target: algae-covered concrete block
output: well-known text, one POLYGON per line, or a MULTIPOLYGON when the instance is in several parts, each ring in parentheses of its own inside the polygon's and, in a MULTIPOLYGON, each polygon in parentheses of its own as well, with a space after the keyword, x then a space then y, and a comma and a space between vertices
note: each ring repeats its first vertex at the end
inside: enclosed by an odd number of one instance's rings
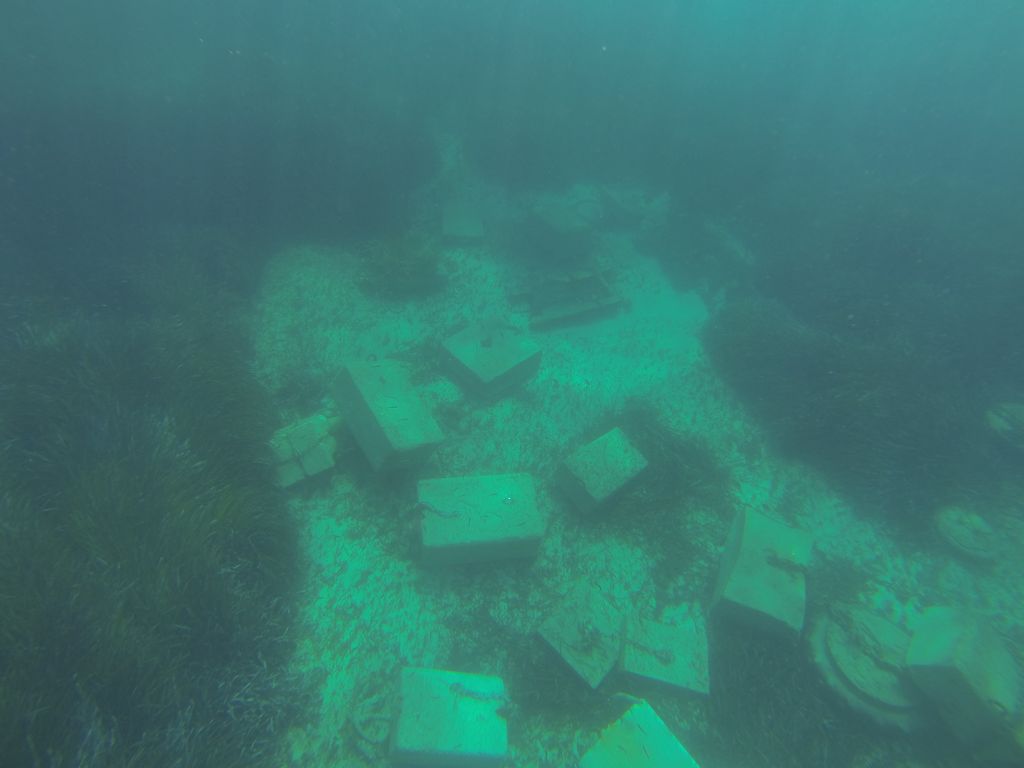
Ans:
POLYGON ((485 562, 511 558, 532 557, 536 552, 545 528, 545 521, 536 504, 536 493, 532 477, 527 474, 504 474, 500 475, 456 477, 423 480, 418 483, 418 506, 422 515, 421 529, 424 559, 438 563, 485 562))
POLYGON ((709 694, 709 671, 706 626, 704 619, 698 609, 694 608, 673 625, 648 619, 636 618, 628 622, 620 667, 623 673, 635 678, 654 681, 677 688, 701 694, 709 694))
POLYGON ((625 615, 600 593, 587 585, 581 585, 572 592, 543 623, 539 631, 542 637, 588 685, 595 689, 613 668, 619 658, 623 639, 625 615))
POLYGON ((276 480, 279 487, 286 488, 302 480, 316 475, 333 467, 336 442, 331 433, 333 422, 326 414, 316 414, 278 430, 271 440, 271 448, 276 461, 276 480))
POLYGON ((746 621, 759 628, 784 634, 800 634, 804 625, 806 597, 805 572, 811 555, 811 538, 807 533, 749 511, 740 511, 734 520, 721 563, 712 604, 714 612, 746 621))
POLYGON ((979 752, 996 748, 994 742, 1008 739, 1009 725, 1021 718, 1020 671, 1007 644, 994 629, 965 610, 949 607, 933 607, 926 610, 916 624, 906 657, 906 666, 911 680, 935 706, 949 727, 962 742, 979 752))
POLYGON ((567 458, 559 474, 559 484, 576 506, 585 511, 591 511, 610 504, 647 466, 647 459, 635 448, 621 429, 615 428, 578 449, 567 458))
POLYGON ((392 740, 391 758, 397 766, 414 768, 494 768, 503 764, 507 756, 507 728, 503 713, 507 700, 504 682, 498 677, 467 674, 442 670, 408 667, 401 673, 400 708, 392 740))
POLYGON ((540 348, 530 337, 514 328, 498 323, 485 323, 470 326, 448 338, 443 345, 453 377, 475 394, 485 397, 494 397, 507 393, 533 375, 539 367, 541 356, 540 348))
POLYGON ((919 728, 924 722, 924 699, 911 683, 904 667, 904 662, 911 637, 903 628, 861 606, 836 604, 827 612, 818 615, 810 635, 810 645, 814 661, 826 683, 852 707, 883 726, 894 726, 906 732, 919 728))
POLYGON ((342 381, 339 401, 347 424, 360 447, 373 467, 377 469, 412 463, 420 459, 435 445, 443 439, 443 434, 427 406, 420 398, 411 384, 405 367, 395 360, 372 361, 347 365, 342 381))
POLYGON ((579 768, 699 768, 698 764, 683 746, 646 700, 636 699, 625 713, 602 731, 596 744, 584 755, 579 764, 579 768))

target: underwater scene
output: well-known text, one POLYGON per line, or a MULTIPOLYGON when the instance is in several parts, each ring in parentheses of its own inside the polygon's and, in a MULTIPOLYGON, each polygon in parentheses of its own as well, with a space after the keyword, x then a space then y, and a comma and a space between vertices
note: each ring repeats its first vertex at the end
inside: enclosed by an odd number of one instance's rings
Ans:
POLYGON ((0 768, 975 768, 1024 765, 1024 8, 1018 0, 178 0, 5 0, 0 11, 0 768))

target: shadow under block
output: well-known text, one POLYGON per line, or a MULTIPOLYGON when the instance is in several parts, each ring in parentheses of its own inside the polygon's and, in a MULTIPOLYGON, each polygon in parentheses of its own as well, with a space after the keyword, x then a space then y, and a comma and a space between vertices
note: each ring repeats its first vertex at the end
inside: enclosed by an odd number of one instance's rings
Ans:
POLYGON ((507 699, 504 683, 501 678, 408 666, 402 672, 400 691, 400 707, 393 735, 391 753, 393 764, 406 768, 493 768, 503 765, 508 755, 507 726, 503 714, 507 699))
POLYGON ((443 439, 443 434, 427 406, 420 398, 411 384, 404 366, 392 359, 349 364, 343 374, 339 399, 345 420, 358 444, 375 470, 414 463, 424 457, 429 450, 443 439))
POLYGON ((1017 752, 1015 760, 1021 760, 1024 754, 1019 745, 1012 745, 1011 724, 1021 722, 1020 670, 1007 644, 993 628, 963 609, 948 607, 933 607, 924 611, 917 623, 906 656, 906 665, 910 678, 935 707, 945 722, 962 743, 978 752, 1017 752))
POLYGON ((754 627, 784 635, 800 635, 804 626, 806 599, 805 572, 811 556, 811 537, 807 533, 753 512, 741 511, 735 517, 721 561, 711 609, 718 615, 724 614, 748 623, 754 627))
POLYGON ((584 511, 592 511, 607 505, 632 482, 636 479, 647 466, 647 460, 632 444, 621 429, 615 428, 573 452, 565 461, 559 473, 558 483, 574 504, 584 511))
POLYGON ((536 553, 545 529, 545 521, 536 504, 536 492, 532 477, 527 474, 505 474, 501 475, 455 477, 423 480, 418 483, 418 506, 422 515, 421 528, 423 558, 429 562, 451 564, 533 557, 536 553))
POLYGON ((276 465, 276 482, 279 487, 287 488, 307 478, 312 477, 333 467, 337 440, 330 434, 333 427, 332 421, 324 414, 315 414, 276 431, 270 442, 276 465))
POLYGON ((600 592, 587 586, 580 586, 573 591, 542 624, 539 630, 541 636, 591 688, 597 688, 618 661, 622 647, 625 617, 623 613, 609 602, 600 592))
POLYGON ((651 681, 705 695, 709 694, 709 670, 706 625, 702 615, 694 611, 676 624, 668 624, 647 619, 635 618, 628 622, 620 667, 622 672, 632 677, 651 681))
POLYGON ((482 397, 495 397, 505 394, 531 377, 539 367, 541 356, 540 347, 528 336, 512 328, 502 327, 495 328, 484 325, 472 325, 446 339, 443 346, 453 377, 473 394, 482 397))
POLYGON ((579 768, 699 768, 698 764, 677 739, 646 700, 636 699, 626 712, 602 731, 597 742, 580 760, 579 768))

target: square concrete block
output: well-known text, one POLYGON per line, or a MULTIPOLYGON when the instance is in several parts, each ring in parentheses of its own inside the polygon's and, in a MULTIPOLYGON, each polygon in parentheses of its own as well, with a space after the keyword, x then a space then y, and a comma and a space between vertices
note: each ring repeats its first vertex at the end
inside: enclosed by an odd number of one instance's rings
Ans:
POLYGON ((496 397, 507 393, 533 375, 538 369, 541 358, 541 349, 529 336, 511 327, 497 324, 482 324, 469 326, 446 340, 443 345, 448 365, 454 378, 472 393, 484 397, 496 397))
POLYGON ((536 493, 532 477, 527 474, 506 474, 502 475, 456 477, 423 480, 418 483, 418 506, 422 515, 421 529, 424 558, 430 562, 450 564, 530 557, 535 555, 545 528, 545 521, 536 504, 536 493))
POLYGON ((424 668, 412 667, 403 669, 400 694, 400 709, 393 734, 391 754, 394 765, 411 768, 494 768, 503 764, 507 756, 507 727, 503 714, 507 699, 504 683, 500 678, 424 668))
POLYGON ((411 384, 405 367, 396 361, 380 360, 371 362, 355 363, 348 365, 342 378, 339 400, 345 420, 360 447, 374 468, 379 469, 414 463, 422 458, 435 445, 443 439, 443 434, 427 406, 420 398, 411 384))
POLYGON ((539 630, 542 637, 588 685, 596 689, 619 660, 622 645, 625 619, 624 614, 607 600, 601 593, 587 586, 580 586, 569 595, 544 622, 539 630))
POLYGON ((302 480, 316 475, 333 467, 336 444, 335 438, 330 434, 333 424, 326 414, 316 414, 278 430, 271 439, 271 447, 276 463, 276 480, 279 487, 286 488, 302 480))
POLYGON ((706 626, 704 619, 698 609, 694 608, 676 624, 663 623, 647 619, 636 618, 628 622, 621 663, 622 672, 637 679, 653 681, 677 688, 705 695, 709 693, 709 671, 706 626))
POLYGON ((906 666, 911 680, 934 705, 948 726, 962 742, 978 751, 996 750, 998 740, 1009 739, 1007 725, 1021 720, 1020 671, 1007 644, 995 630, 966 610, 949 607, 933 607, 926 610, 916 624, 906 657, 906 666))
POLYGON ((579 768, 698 768, 700 767, 646 700, 637 699, 623 715, 603 730, 596 744, 584 755, 579 764, 579 768))
POLYGON ((647 460, 632 444, 621 429, 615 428, 573 452, 565 461, 559 473, 559 484, 575 505, 585 511, 591 511, 610 504, 647 466, 647 460))
POLYGON ((714 612, 745 621, 755 627, 782 634, 799 635, 804 625, 806 597, 805 572, 809 563, 812 543, 809 534, 756 513, 743 510, 735 517, 721 562, 712 604, 714 612))

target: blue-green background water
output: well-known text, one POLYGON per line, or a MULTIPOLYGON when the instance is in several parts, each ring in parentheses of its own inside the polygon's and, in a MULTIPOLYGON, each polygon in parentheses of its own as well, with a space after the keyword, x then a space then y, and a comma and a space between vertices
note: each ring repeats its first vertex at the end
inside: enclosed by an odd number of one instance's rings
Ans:
MULTIPOLYGON (((6 0, 0 12, 0 523, 0 752, 14 765, 271 765, 290 750, 295 765, 386 765, 381 745, 357 754, 348 741, 299 751, 287 738, 316 712, 321 679, 292 663, 308 593, 302 512, 330 495, 323 485, 287 498, 272 487, 264 448, 272 430, 321 406, 338 372, 329 354, 331 320, 269 343, 282 263, 334 275, 324 255, 282 262, 280 255, 301 246, 368 260, 361 288, 386 306, 361 327, 387 326, 381 347, 398 344, 386 307, 417 308, 421 291, 463 302, 456 279, 421 254, 437 247, 437 192, 451 181, 453 145, 467 194, 486 198, 496 224, 487 245, 498 263, 537 281, 587 260, 593 241, 544 232, 516 217, 542 196, 576 188, 635 188, 665 204, 650 227, 625 208, 601 226, 627 235, 680 296, 697 297, 710 316, 698 337, 716 377, 762 433, 745 458, 782 457, 821 476, 867 525, 938 559, 932 520, 943 504, 969 505, 1016 543, 1024 502, 1019 473, 1024 452, 1024 325, 1024 6, 1014 1, 617 0, 308 0, 302 3, 6 0), (266 361, 275 343, 300 350, 286 376, 266 361), (407 263, 375 254, 413 253, 407 263)), ((703 709, 668 709, 672 726, 706 766, 823 765, 865 765, 873 741, 877 765, 969 765, 973 752, 876 730, 841 707, 815 718, 817 677, 801 655, 720 640, 721 654, 769 670, 749 686, 723 672, 722 693, 703 709), (729 724, 755 715, 764 719, 730 740, 729 724), (806 698, 771 697, 790 685, 806 698)), ((407 505, 407 486, 374 485, 343 447, 337 464, 364 497, 387 508, 407 505)), ((667 477, 702 467, 718 479, 723 451, 695 442, 663 466, 667 477)), ((606 700, 568 697, 555 718, 592 730, 606 700)), ((510 647, 512 681, 549 668, 520 637, 510 647)), ((722 545, 734 504, 703 488, 722 518, 706 532, 707 553, 722 545)), ((1024 617, 989 607, 988 614, 1019 655, 1024 617)), ((658 601, 670 590, 680 552, 659 555, 658 601)), ((399 350, 428 374, 423 352, 447 327, 399 350)), ((1022 586, 1005 556, 992 579, 1010 596, 1022 586)), ((841 589, 827 581, 811 602, 822 611, 841 589)), ((919 590, 937 602, 948 584, 937 577, 919 590)), ((657 332, 672 339, 691 321, 681 316, 657 332)), ((477 649, 488 646, 480 626, 465 630, 477 649)), ((396 544, 397 563, 415 559, 396 544)), ((468 666, 488 664, 467 650, 468 666)))

